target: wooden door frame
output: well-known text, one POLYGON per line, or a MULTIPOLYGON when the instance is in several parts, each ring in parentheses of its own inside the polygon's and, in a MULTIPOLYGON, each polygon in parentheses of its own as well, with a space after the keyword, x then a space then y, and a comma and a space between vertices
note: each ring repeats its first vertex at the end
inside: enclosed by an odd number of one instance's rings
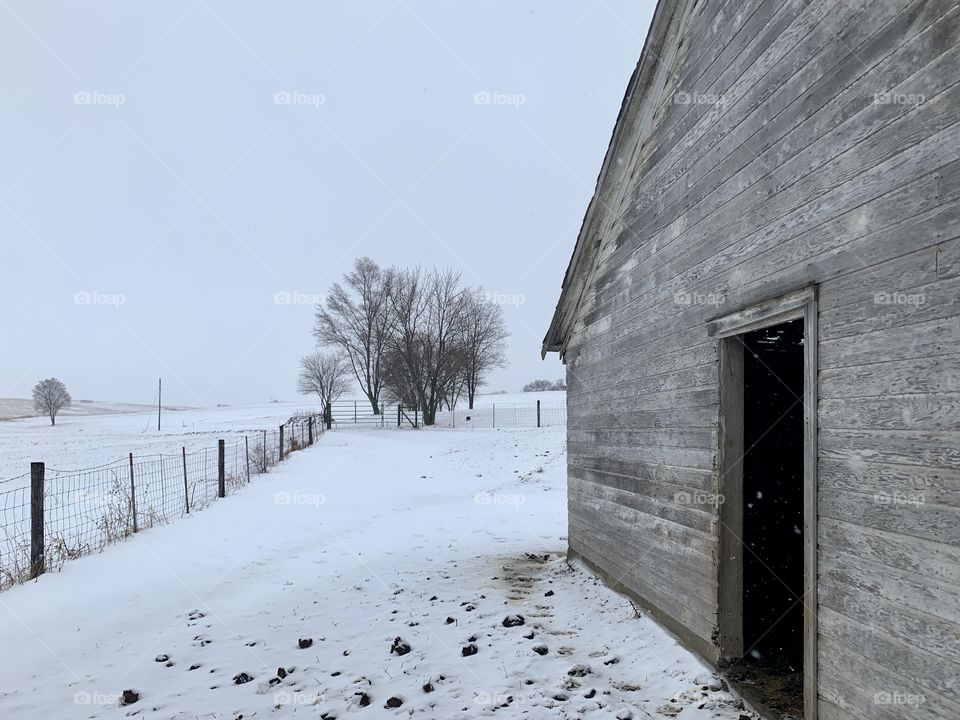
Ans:
POLYGON ((743 528, 744 380, 743 334, 798 319, 804 319, 804 637, 804 696, 805 720, 817 720, 818 686, 818 541, 818 439, 817 424, 818 392, 818 304, 817 287, 811 286, 716 319, 708 324, 708 333, 719 342, 720 390, 718 494, 726 499, 720 506, 720 558, 718 564, 719 641, 721 660, 743 656, 743 563, 741 549, 743 528))

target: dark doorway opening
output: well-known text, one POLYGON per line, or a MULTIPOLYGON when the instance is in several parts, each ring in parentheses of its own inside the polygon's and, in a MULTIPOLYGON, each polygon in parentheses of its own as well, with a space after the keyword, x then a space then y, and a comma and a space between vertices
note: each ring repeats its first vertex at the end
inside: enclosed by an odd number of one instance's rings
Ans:
POLYGON ((804 323, 801 319, 742 334, 744 371, 743 500, 743 658, 731 669, 731 678, 747 685, 766 707, 781 716, 804 717, 804 603, 805 581, 804 554, 804 323))

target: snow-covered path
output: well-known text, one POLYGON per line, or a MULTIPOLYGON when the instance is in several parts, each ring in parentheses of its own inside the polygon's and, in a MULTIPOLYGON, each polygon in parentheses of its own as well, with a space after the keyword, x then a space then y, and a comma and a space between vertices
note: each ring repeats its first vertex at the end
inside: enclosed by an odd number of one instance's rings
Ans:
POLYGON ((566 504, 563 429, 499 431, 343 431, 327 434, 315 449, 298 453, 269 475, 197 516, 149 531, 102 554, 68 563, 62 572, 1 594, 0 717, 20 720, 84 718, 305 718, 426 716, 448 719, 482 717, 624 717, 739 718, 742 711, 716 679, 647 618, 636 619, 629 603, 563 560, 566 504), (136 691, 140 700, 124 707, 118 699, 125 689, 136 691))

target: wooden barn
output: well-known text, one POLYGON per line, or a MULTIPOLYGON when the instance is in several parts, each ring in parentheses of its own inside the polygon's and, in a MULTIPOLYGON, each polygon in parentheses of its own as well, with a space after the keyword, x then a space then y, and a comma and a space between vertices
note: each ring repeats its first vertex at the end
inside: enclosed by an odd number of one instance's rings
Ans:
POLYGON ((569 550, 634 599, 686 645, 716 667, 766 716, 832 720, 960 719, 960 105, 960 4, 950 0, 661 0, 627 91, 543 349, 563 354, 568 374, 569 550))

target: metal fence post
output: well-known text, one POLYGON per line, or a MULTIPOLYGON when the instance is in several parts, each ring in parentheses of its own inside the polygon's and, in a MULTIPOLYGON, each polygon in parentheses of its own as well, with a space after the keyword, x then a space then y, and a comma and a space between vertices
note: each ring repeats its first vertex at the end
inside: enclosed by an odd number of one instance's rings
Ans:
POLYGON ((492 426, 495 430, 496 426, 496 406, 494 403, 492 406, 492 426))
POLYGON ((268 468, 267 459, 267 431, 265 428, 263 431, 263 441, 262 445, 263 463, 263 468, 262 472, 266 472, 268 468))
POLYGON ((354 423, 357 424, 358 420, 358 410, 357 401, 354 401, 354 423))
POLYGON ((541 402, 539 399, 537 402, 537 428, 541 428, 541 402))
POLYGON ((129 455, 130 486, 131 492, 131 509, 133 528, 134 533, 138 533, 137 509, 136 505, 133 455, 131 451, 129 455))
POLYGON ((225 498, 225 440, 221 439, 218 442, 218 498, 225 498))
POLYGON ((182 459, 183 471, 184 493, 186 513, 190 514, 189 491, 186 452, 185 446, 182 446, 182 459))
POLYGON ((246 472, 246 480, 248 484, 250 481, 250 466, 249 445, 249 441, 247 436, 245 436, 245 450, 246 472))
POLYGON ((279 453, 278 455, 279 461, 283 461, 284 439, 284 426, 280 424, 279 429, 279 453))
POLYGON ((34 579, 45 571, 44 526, 44 498, 45 464, 41 462, 33 462, 31 466, 31 558, 29 579, 34 579))
POLYGON ((314 443, 314 439, 313 424, 314 419, 312 415, 308 417, 307 425, 308 427, 308 443, 311 447, 314 443))

